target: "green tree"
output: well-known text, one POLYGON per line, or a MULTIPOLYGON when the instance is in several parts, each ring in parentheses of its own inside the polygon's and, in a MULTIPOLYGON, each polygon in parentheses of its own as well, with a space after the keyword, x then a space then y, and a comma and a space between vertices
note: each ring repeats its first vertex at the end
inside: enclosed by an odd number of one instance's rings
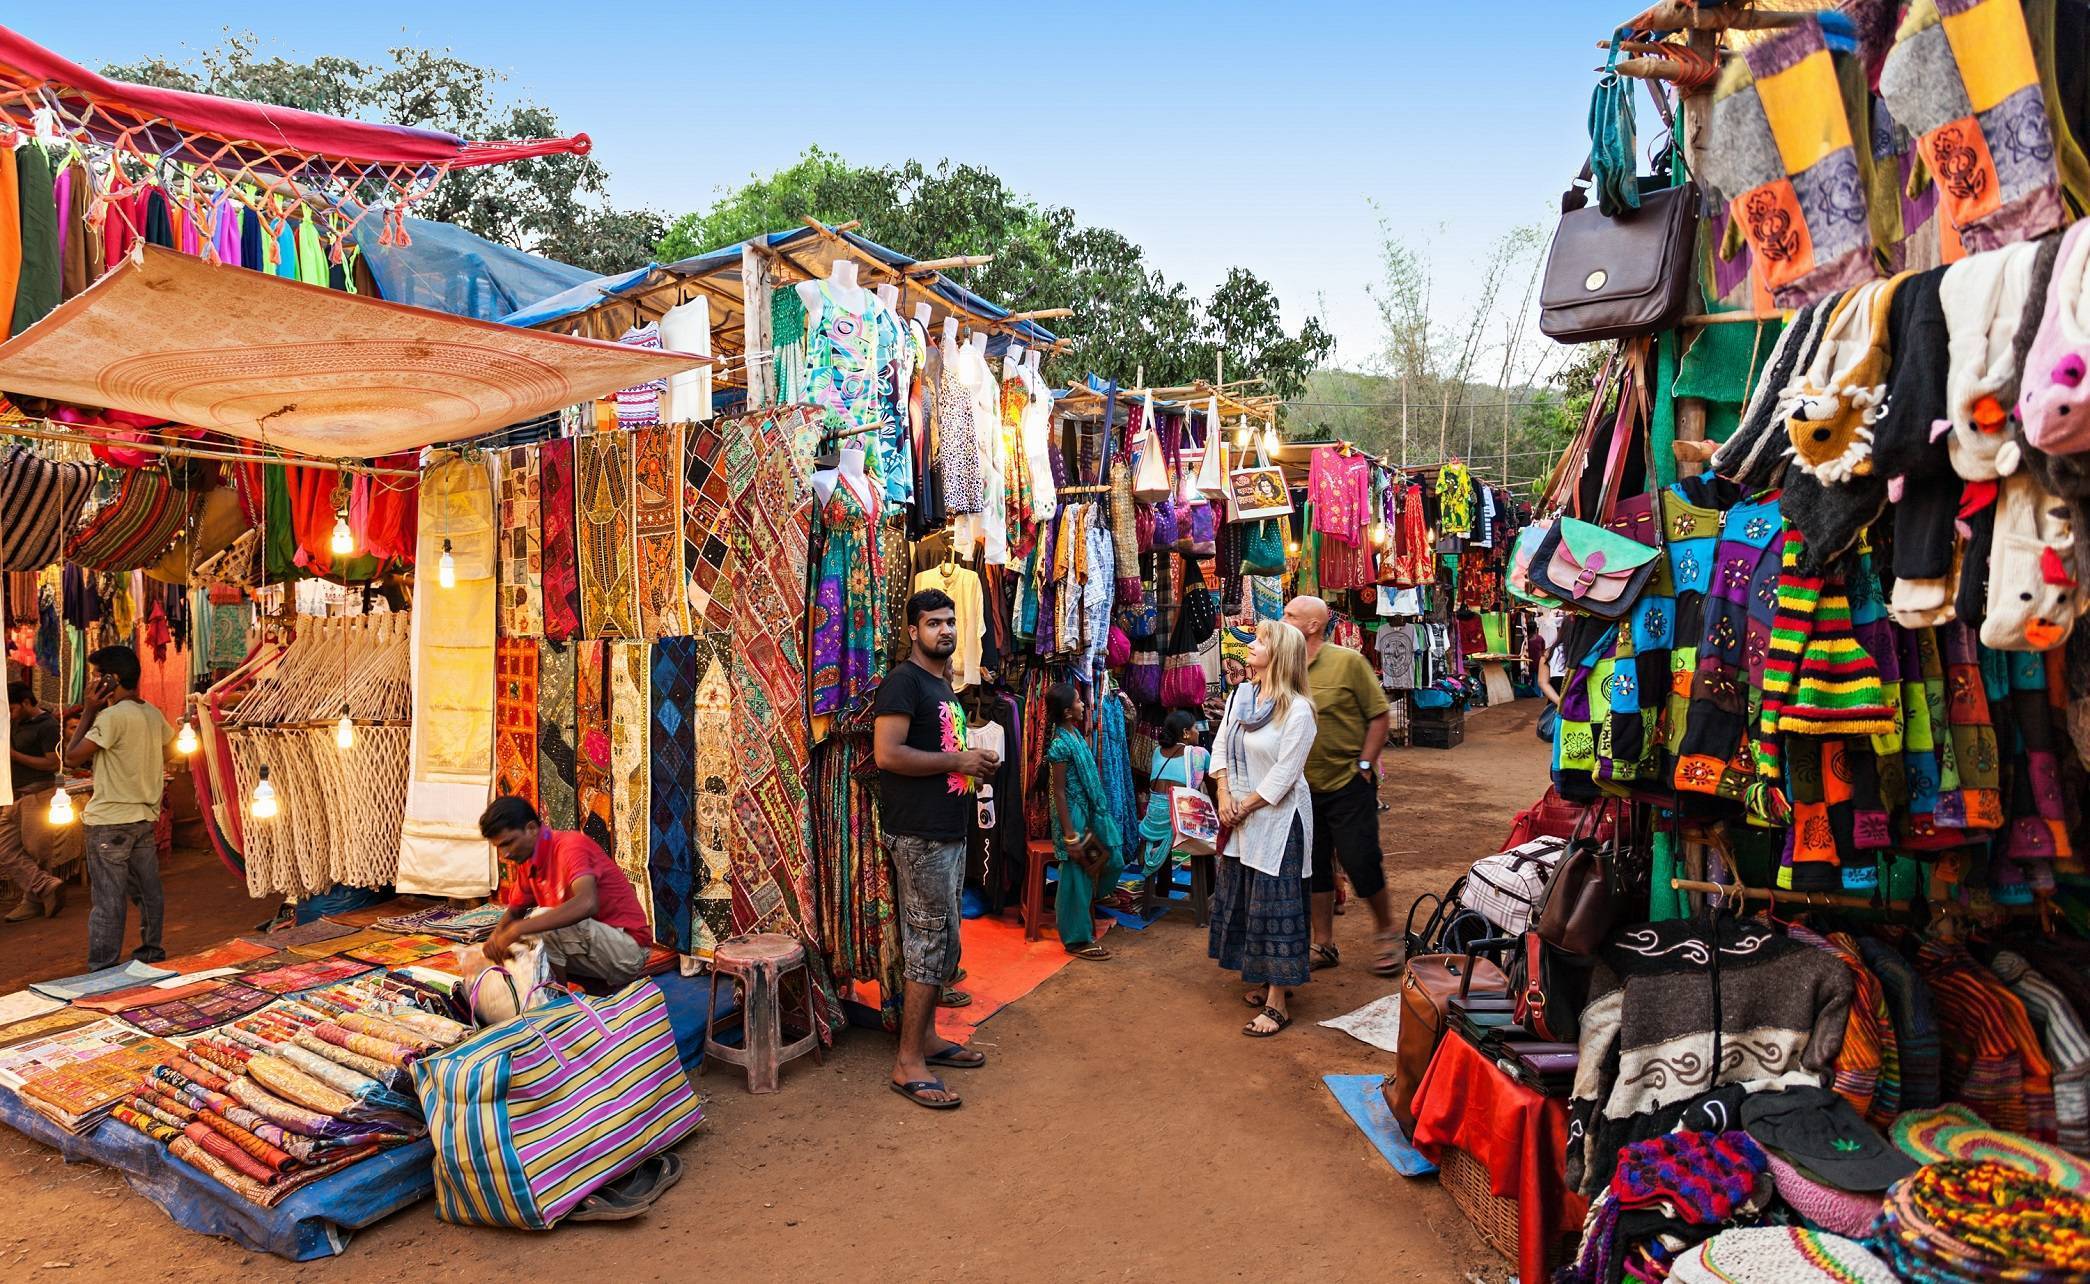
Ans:
POLYGON ((1229 378, 1261 375, 1280 396, 1295 396, 1334 342, 1317 318, 1309 318, 1295 335, 1283 327, 1279 300, 1267 283, 1244 269, 1234 268, 1206 301, 1149 267, 1140 248, 1115 231, 1080 224, 1072 211, 1025 198, 983 167, 949 161, 862 167, 815 146, 791 165, 724 194, 711 206, 676 219, 657 247, 657 261, 673 261, 761 234, 794 228, 808 216, 830 224, 855 220, 863 237, 923 259, 992 253, 992 263, 948 274, 978 293, 1016 311, 1071 306, 1076 315, 1046 324, 1071 342, 1071 352, 1052 361, 1054 379, 1072 379, 1091 371, 1130 382, 1142 369, 1150 386, 1178 384, 1211 377, 1222 354, 1229 378))
MULTIPOLYGON (((252 33, 228 32, 218 45, 191 59, 152 58, 103 68, 104 74, 127 81, 297 108, 331 115, 446 131, 474 139, 522 139, 560 136, 559 122, 551 112, 528 102, 501 101, 499 72, 463 61, 449 52, 407 47, 390 49, 386 64, 324 55, 305 61, 263 55, 252 33)), ((654 211, 614 209, 606 199, 607 170, 591 156, 560 155, 453 172, 410 211, 417 216, 452 223, 499 242, 599 272, 618 271, 645 261, 666 227, 654 211)))

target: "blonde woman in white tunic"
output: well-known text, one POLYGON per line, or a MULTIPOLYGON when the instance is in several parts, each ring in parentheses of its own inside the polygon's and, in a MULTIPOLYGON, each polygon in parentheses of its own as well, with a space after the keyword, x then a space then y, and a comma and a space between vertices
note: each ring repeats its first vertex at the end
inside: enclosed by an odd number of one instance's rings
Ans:
POLYGON ((1298 629, 1278 619, 1260 623, 1247 659, 1249 681, 1232 693, 1213 744, 1209 776, 1216 784, 1221 820, 1230 827, 1212 907, 1208 955, 1252 985, 1245 998, 1261 1010, 1242 1030, 1247 1036, 1272 1037, 1290 1024, 1290 991, 1310 979, 1307 878, 1310 873, 1312 812, 1302 770, 1316 733, 1315 709, 1307 687, 1305 641, 1298 629))

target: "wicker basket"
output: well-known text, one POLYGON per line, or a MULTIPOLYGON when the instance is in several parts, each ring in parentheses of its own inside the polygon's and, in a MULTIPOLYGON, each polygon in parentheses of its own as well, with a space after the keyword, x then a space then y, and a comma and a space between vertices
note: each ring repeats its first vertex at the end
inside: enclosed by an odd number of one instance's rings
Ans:
MULTIPOLYGON (((1490 1173, 1478 1158, 1454 1146, 1445 1146, 1439 1164, 1440 1183, 1447 1189, 1457 1206, 1492 1248, 1514 1264, 1520 1261, 1519 1202, 1492 1194, 1490 1173)), ((1549 1273, 1572 1260, 1578 1237, 1574 1232, 1559 1235, 1546 1251, 1546 1266, 1549 1273)))

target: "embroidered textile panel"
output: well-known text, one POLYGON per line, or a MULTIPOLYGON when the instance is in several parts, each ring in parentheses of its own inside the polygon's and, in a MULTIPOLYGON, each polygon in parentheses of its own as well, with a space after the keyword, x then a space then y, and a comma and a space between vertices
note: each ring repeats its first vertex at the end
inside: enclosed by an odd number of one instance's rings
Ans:
POLYGON ((632 505, 632 438, 628 432, 607 432, 574 440, 577 550, 579 559, 580 617, 584 637, 634 639, 641 636, 637 611, 637 587, 632 505))
POLYGON ((597 640, 575 644, 576 798, 578 828, 614 858, 613 826, 614 822, 611 783, 611 715, 607 644, 597 640))
POLYGON ((646 638, 687 635, 690 631, 686 575, 683 564, 683 523, 684 429, 677 424, 641 430, 633 434, 633 515, 639 627, 646 638))
POLYGON ((500 553, 500 632, 507 637, 534 638, 544 634, 542 535, 540 513, 540 470, 535 446, 520 446, 501 452, 499 477, 500 553))
POLYGON ((740 758, 734 738, 730 658, 731 635, 712 635, 709 653, 701 661, 702 670, 693 701, 695 776, 694 840, 699 864, 691 952, 702 952, 733 933, 731 853, 735 827, 732 796, 740 758))
POLYGON ((569 831, 578 827, 576 796, 576 764, 578 735, 575 717, 575 644, 545 640, 538 649, 536 745, 538 808, 546 826, 569 831))
POLYGON ((724 425, 717 421, 685 428, 683 546, 688 615, 694 630, 726 633, 732 629, 733 593, 728 575, 730 494, 724 459, 724 425))
POLYGON ((541 580, 541 607, 544 618, 544 634, 549 640, 564 641, 579 635, 581 627, 574 471, 574 439, 562 438, 544 442, 538 449, 541 580))
POLYGON ((649 873, 649 796, 652 775, 648 755, 648 732, 652 712, 650 699, 651 647, 643 642, 609 644, 612 743, 611 748, 611 779, 614 846, 605 849, 629 880, 650 924, 655 920, 649 873))
POLYGON ((647 872, 651 886, 656 939, 686 954, 693 949, 693 890, 699 817, 696 811, 696 698, 701 652, 709 648, 702 638, 671 637, 654 644, 651 665, 650 701, 647 872))
POLYGON ((520 797, 538 805, 538 773, 539 643, 532 637, 499 638, 496 650, 496 690, 495 794, 520 797))

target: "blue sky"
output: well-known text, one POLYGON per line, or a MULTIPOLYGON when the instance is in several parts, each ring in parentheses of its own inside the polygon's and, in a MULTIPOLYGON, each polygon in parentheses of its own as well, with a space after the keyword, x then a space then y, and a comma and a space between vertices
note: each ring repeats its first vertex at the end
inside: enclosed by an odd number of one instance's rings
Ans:
MULTIPOLYGON (((1076 3, 1016 6, 926 4, 626 5, 365 0, 350 6, 255 7, 236 22, 280 55, 378 57, 396 43, 439 47, 507 74, 507 91, 554 109, 567 129, 590 133, 619 201, 681 213, 817 144, 860 163, 956 158, 989 166, 1018 190, 1132 237, 1161 269, 1203 293, 1237 265, 1274 282, 1292 324, 1318 310, 1338 333, 1338 363, 1356 367, 1377 348, 1378 319, 1364 288, 1377 269, 1377 204, 1398 234, 1431 241, 1438 314, 1453 321, 1466 306, 1487 244, 1515 223, 1550 223, 1558 192, 1579 166, 1595 41, 1619 15, 1598 0, 1509 0, 1494 7, 1515 17, 1474 29, 1480 3, 1076 3)), ((156 54, 187 57, 218 42, 226 23, 208 7, 107 0, 88 11, 66 6, 24 7, 4 20, 25 35, 89 67, 156 54)))

